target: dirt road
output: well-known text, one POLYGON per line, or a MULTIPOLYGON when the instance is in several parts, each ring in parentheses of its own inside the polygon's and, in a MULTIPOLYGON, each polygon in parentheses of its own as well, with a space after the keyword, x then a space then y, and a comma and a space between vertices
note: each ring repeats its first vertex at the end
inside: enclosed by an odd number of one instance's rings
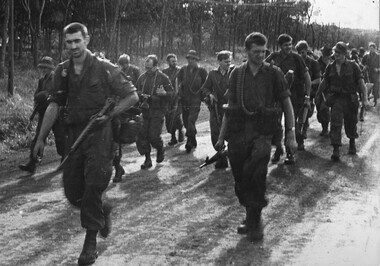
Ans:
MULTIPOLYGON (((359 126, 358 156, 347 155, 348 141, 344 139, 343 154, 341 163, 334 163, 330 161, 331 149, 328 138, 319 136, 320 127, 313 116, 305 151, 298 153, 296 166, 285 166, 282 162, 269 165, 268 186, 267 194, 271 204, 262 212, 265 229, 264 241, 250 244, 243 236, 236 234, 236 227, 240 222, 244 213, 235 198, 231 170, 215 170, 212 165, 203 169, 198 168, 207 155, 213 155, 207 122, 199 124, 198 148, 192 154, 186 154, 183 143, 167 149, 167 160, 148 171, 139 170, 144 159, 137 154, 134 144, 124 148, 123 164, 127 172, 120 184, 110 184, 107 194, 115 206, 113 214, 113 231, 107 240, 98 239, 98 247, 100 256, 94 265, 279 265, 361 265, 380 266, 380 163, 380 136, 379 109, 367 113, 366 122, 359 126)), ((28 158, 26 153, 1 161, 0 182, 0 265, 75 265, 83 243, 84 231, 80 226, 79 212, 73 209, 64 198, 60 174, 43 175, 58 165, 58 159, 51 148, 46 153, 43 164, 34 177, 28 177, 16 169, 21 157, 28 158)), ((165 135, 165 143, 170 137, 165 135)))

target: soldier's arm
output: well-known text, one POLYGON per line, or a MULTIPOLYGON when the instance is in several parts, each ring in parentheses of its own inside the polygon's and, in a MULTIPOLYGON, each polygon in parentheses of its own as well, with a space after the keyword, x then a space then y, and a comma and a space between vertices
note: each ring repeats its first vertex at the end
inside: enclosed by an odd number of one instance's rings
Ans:
POLYGON ((48 135, 58 117, 59 109, 59 107, 57 103, 53 102, 51 102, 48 106, 44 116, 40 131, 39 132, 36 143, 33 150, 33 158, 36 158, 39 153, 42 157, 44 146, 44 141, 48 135))
POLYGON ((201 89, 202 98, 208 97, 212 92, 212 77, 211 79, 212 72, 210 72, 207 77, 206 80, 202 86, 201 89))

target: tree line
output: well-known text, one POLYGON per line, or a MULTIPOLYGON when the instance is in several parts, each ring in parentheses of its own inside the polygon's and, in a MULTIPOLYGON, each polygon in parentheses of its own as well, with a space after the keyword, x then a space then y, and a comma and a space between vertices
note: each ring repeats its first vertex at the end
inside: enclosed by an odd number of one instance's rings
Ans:
MULTIPOLYGON (((334 24, 319 24, 311 21, 315 9, 308 0, 297 1, 279 0, 94 0, 14 0, 14 32, 15 56, 19 58, 26 57, 31 58, 35 67, 41 55, 49 55, 59 61, 64 58, 64 50, 62 30, 64 26, 73 21, 81 22, 88 27, 91 38, 89 48, 93 51, 103 51, 110 60, 115 61, 121 53, 129 53, 132 57, 155 53, 162 59, 167 52, 174 52, 180 55, 184 54, 191 48, 197 50, 201 56, 218 50, 227 49, 236 52, 240 51, 246 35, 253 31, 259 31, 268 36, 270 50, 276 49, 276 37, 282 33, 288 33, 296 40, 306 39, 314 50, 326 45, 333 46, 339 39, 348 42, 354 47, 367 46, 369 41, 379 42, 376 32, 342 28, 334 24)), ((12 0, 0 0, 0 36, 1 40, 0 61, 0 77, 4 77, 9 31, 9 7, 12 0)))

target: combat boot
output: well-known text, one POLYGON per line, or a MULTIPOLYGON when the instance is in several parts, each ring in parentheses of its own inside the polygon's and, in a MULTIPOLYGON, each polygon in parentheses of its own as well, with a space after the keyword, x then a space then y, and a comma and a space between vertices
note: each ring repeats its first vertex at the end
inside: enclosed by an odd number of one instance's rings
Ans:
POLYGON ((331 155, 331 159, 334 161, 339 161, 340 159, 340 153, 339 146, 337 145, 333 145, 333 154, 331 155))
POLYGON ((30 159, 28 163, 19 165, 19 168, 23 171, 29 172, 30 174, 34 174, 36 169, 36 162, 31 159, 30 159))
POLYGON ((286 153, 287 153, 286 157, 284 161, 284 164, 289 165, 291 165, 295 163, 295 159, 293 153, 289 150, 291 149, 286 148, 286 153))
POLYGON ((261 218, 261 209, 249 207, 247 210, 247 221, 246 221, 248 229, 247 234, 247 239, 252 242, 257 241, 259 241, 263 239, 263 228, 261 218))
POLYGON ((323 123, 322 126, 322 130, 320 134, 320 136, 328 136, 328 125, 327 123, 323 123))
POLYGON ((105 225, 99 232, 102 238, 107 238, 111 231, 112 225, 111 214, 112 210, 112 206, 106 203, 107 204, 103 204, 103 210, 105 221, 105 225))
POLYGON ((145 154, 145 156, 146 158, 143 164, 141 165, 141 169, 147 169, 152 167, 152 163, 151 158, 149 153, 145 154))
POLYGON ((122 178, 122 177, 125 173, 125 171, 121 165, 119 164, 117 165, 115 165, 115 175, 113 179, 113 182, 116 183, 121 182, 122 178))
POLYGON ((159 163, 163 162, 165 155, 165 151, 164 147, 160 147, 162 148, 157 149, 157 155, 156 162, 159 163))
POLYGON ((176 138, 175 134, 176 133, 172 134, 171 139, 168 143, 169 146, 172 146, 178 143, 178 142, 176 138))
POLYGON ((247 234, 248 230, 247 223, 248 212, 248 208, 246 208, 246 216, 245 218, 237 228, 237 233, 240 234, 247 234))
POLYGON ((188 136, 187 142, 185 146, 186 152, 189 153, 190 153, 193 147, 191 138, 189 137, 188 136))
POLYGON ((355 139, 353 138, 351 138, 349 142, 349 147, 348 154, 353 155, 354 155, 358 152, 357 151, 355 143, 355 139))
POLYGON ((183 142, 184 140, 184 134, 182 130, 179 130, 178 135, 178 142, 183 142))
POLYGON ((278 162, 280 159, 281 155, 285 154, 284 153, 284 151, 282 147, 283 146, 277 146, 277 147, 274 154, 273 155, 272 159, 270 160, 274 163, 278 162))
POLYGON ((305 151, 305 147, 303 139, 299 141, 297 148, 298 151, 305 151))
POLYGON ((78 259, 78 264, 81 265, 89 265, 93 264, 96 260, 98 256, 98 252, 96 250, 96 239, 97 231, 91 230, 87 230, 85 239, 82 251, 78 259))

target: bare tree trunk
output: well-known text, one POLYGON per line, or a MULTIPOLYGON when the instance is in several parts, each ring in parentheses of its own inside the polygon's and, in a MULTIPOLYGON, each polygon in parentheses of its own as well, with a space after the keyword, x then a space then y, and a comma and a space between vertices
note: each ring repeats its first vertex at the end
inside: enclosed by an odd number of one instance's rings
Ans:
POLYGON ((0 78, 4 78, 5 74, 5 56, 7 44, 7 32, 9 19, 10 13, 10 1, 12 1, 13 0, 8 0, 6 5, 5 6, 5 11, 2 29, 1 33, 2 41, 2 46, 0 52, 0 78))
POLYGON ((121 0, 116 0, 115 12, 114 13, 112 24, 110 31, 110 40, 108 48, 107 53, 109 56, 108 57, 111 61, 115 61, 117 56, 117 44, 116 40, 117 28, 117 22, 119 18, 120 8, 121 4, 121 0))
POLYGON ((9 54, 8 59, 9 57, 8 77, 8 94, 9 96, 13 96, 14 92, 14 82, 13 84, 14 78, 14 0, 13 2, 12 0, 8 2, 9 6, 10 19, 9 40, 9 54))

